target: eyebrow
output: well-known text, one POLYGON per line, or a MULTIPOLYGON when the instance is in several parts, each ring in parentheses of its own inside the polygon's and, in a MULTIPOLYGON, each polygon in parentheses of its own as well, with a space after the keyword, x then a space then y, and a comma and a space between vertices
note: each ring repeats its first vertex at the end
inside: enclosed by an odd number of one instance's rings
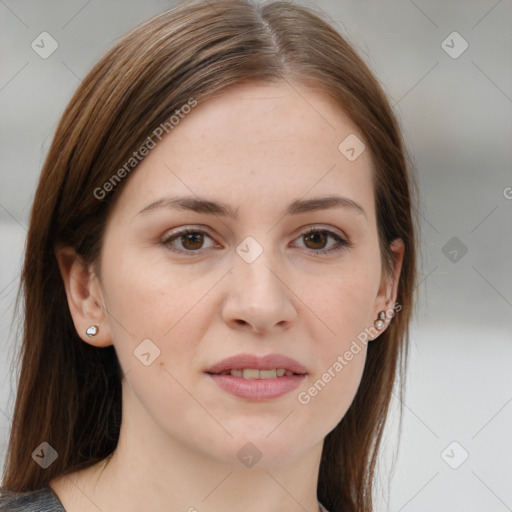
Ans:
MULTIPOLYGON (((199 213, 217 215, 238 220, 238 208, 234 209, 229 205, 225 203, 198 197, 190 196, 183 196, 181 197, 166 197, 153 202, 141 210, 139 214, 146 213, 161 208, 171 208, 192 211, 199 213)), ((361 205, 349 198, 337 195, 332 195, 321 197, 304 200, 300 199, 294 200, 285 210, 284 215, 296 215, 335 208, 343 208, 352 210, 367 218, 366 213, 361 205)))

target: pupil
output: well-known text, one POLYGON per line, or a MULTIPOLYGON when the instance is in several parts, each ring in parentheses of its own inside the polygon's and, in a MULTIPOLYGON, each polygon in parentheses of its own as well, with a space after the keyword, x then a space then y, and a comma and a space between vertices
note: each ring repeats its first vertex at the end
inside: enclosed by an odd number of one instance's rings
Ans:
POLYGON ((191 233, 184 235, 184 239, 183 244, 185 248, 192 250, 200 248, 202 244, 202 234, 198 233, 191 233), (190 241, 192 244, 192 246, 190 246, 190 241))
POLYGON ((322 247, 313 247, 314 249, 323 248, 325 245, 325 239, 326 237, 324 233, 320 232, 316 232, 305 236, 307 237, 305 239, 313 242, 313 244, 318 243, 318 237, 320 237, 320 242, 323 242, 319 245, 322 247), (317 239, 315 242, 315 238, 317 239))

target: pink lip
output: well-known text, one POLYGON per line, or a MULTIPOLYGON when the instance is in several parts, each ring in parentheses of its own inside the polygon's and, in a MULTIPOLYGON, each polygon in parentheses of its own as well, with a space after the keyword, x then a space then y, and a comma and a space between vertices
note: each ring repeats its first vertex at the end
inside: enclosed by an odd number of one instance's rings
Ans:
POLYGON ((260 401, 274 399, 279 397, 293 390, 299 386, 305 377, 305 374, 279 377, 270 379, 247 379, 230 375, 207 374, 222 389, 238 397, 248 399, 252 401, 260 401))
POLYGON ((256 401, 275 399, 291 391, 299 386, 307 374, 307 369, 295 360, 279 354, 272 354, 262 357, 249 354, 242 354, 222 360, 204 372, 222 389, 238 397, 256 401), (262 370, 283 368, 297 374, 292 376, 286 376, 269 379, 247 379, 230 375, 219 375, 219 373, 235 369, 245 369, 249 368, 262 370))
POLYGON ((204 372, 211 374, 218 374, 228 370, 250 368, 262 370, 275 369, 283 368, 298 374, 308 374, 307 369, 301 364, 295 360, 283 355, 277 354, 270 354, 262 357, 250 354, 240 354, 225 359, 217 363, 213 366, 204 372))

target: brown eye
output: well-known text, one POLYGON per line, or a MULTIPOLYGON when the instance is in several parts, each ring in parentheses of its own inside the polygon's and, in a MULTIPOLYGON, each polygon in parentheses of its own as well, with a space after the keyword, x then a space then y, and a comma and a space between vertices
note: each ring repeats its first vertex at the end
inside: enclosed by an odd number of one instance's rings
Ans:
POLYGON ((305 247, 316 254, 325 254, 341 250, 342 249, 351 247, 352 243, 339 236, 339 235, 329 230, 321 229, 312 229, 307 232, 302 234, 300 238, 304 240, 305 247), (330 239, 334 239, 336 243, 332 244, 330 247, 326 248, 326 245, 330 239))
POLYGON ((182 246, 188 250, 195 250, 200 249, 204 242, 202 233, 188 233, 190 234, 181 235, 182 246))
POLYGON ((314 231, 304 235, 304 240, 308 243, 312 243, 312 246, 308 246, 308 248, 317 250, 325 248, 327 242, 329 237, 324 232, 318 231, 314 231))
MULTIPOLYGON (((193 255, 204 247, 205 239, 213 240, 208 234, 203 231, 195 229, 187 229, 175 233, 162 240, 162 244, 172 251, 179 253, 193 255), (175 247, 178 242, 181 246, 175 247)), ((213 245, 205 248, 213 247, 213 245)))
MULTIPOLYGON (((192 255, 199 253, 202 248, 211 248, 215 245, 204 247, 205 240, 209 239, 214 242, 212 238, 204 231, 195 229, 187 229, 175 233, 162 240, 162 244, 172 251, 178 253, 192 255), (176 247, 176 243, 180 243, 182 247, 176 247)), ((338 251, 345 248, 351 247, 352 243, 344 239, 337 234, 329 230, 323 229, 314 229, 302 234, 299 238, 304 240, 305 248, 310 250, 315 254, 325 254, 338 251), (330 238, 336 242, 326 249, 326 244, 328 244, 330 238)))

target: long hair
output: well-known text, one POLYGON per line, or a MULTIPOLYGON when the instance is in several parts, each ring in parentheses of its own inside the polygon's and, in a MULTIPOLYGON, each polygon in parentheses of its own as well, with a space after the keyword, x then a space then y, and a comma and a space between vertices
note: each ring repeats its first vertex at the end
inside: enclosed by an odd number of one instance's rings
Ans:
POLYGON ((416 251, 415 186, 398 122, 380 85, 354 49, 324 17, 310 9, 282 1, 254 6, 249 0, 186 1, 143 22, 118 41, 86 76, 64 111, 44 164, 31 212, 20 291, 24 304, 24 327, 16 401, 2 484, 7 491, 18 492, 42 489, 56 476, 89 466, 107 457, 116 449, 121 421, 121 370, 113 346, 98 349, 82 341, 74 328, 55 254, 56 246, 72 246, 88 263, 99 256, 106 219, 123 182, 98 196, 97 189, 112 178, 113 171, 122 168, 158 127, 192 98, 199 103, 243 82, 312 84, 329 97, 347 114, 364 136, 374 167, 372 174, 381 258, 384 271, 390 273, 393 256, 389 244, 399 236, 406 246, 396 300, 402 308, 376 342, 368 344, 367 359, 360 386, 346 415, 324 440, 318 483, 318 499, 332 512, 371 512, 375 466, 396 377, 405 369, 410 323, 416 289, 416 251), (34 449, 46 440, 58 452, 58 459, 44 470, 30 457, 34 449))

